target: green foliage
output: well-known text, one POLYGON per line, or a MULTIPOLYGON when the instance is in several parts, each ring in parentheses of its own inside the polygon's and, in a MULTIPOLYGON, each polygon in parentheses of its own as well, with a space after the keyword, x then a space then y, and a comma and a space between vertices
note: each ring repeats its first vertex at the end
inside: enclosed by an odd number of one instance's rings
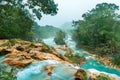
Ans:
POLYGON ((100 75, 96 77, 95 80, 111 80, 109 76, 104 75, 100 75))
POLYGON ((32 34, 31 29, 33 25, 33 20, 37 17, 39 19, 41 19, 42 15, 40 14, 49 14, 53 15, 57 14, 57 4, 55 4, 53 0, 25 0, 27 1, 21 0, 0 0, 0 39, 9 38, 7 39, 14 38, 21 38, 27 40, 31 40, 32 38, 33 32, 32 34), (32 13, 30 12, 31 10, 32 12, 32 13), (5 5, 4 3, 5 1, 5 5))
POLYGON ((58 31, 60 32, 57 32, 55 37, 54 40, 56 44, 63 45, 65 44, 65 41, 64 41, 66 34, 62 31, 58 31))
POLYGON ((84 77, 84 80, 88 80, 88 77, 87 72, 85 72, 83 73, 84 77))
POLYGON ((29 18, 33 18, 30 16, 35 16, 33 15, 37 16, 38 19, 41 19, 42 15, 41 13, 54 15, 57 14, 57 9, 58 11, 57 6, 58 5, 54 3, 54 0, 25 0, 27 1, 21 0, 0 0, 0 3, 5 2, 7 2, 8 6, 9 5, 15 6, 20 8, 25 12, 28 17, 29 15, 29 18), (31 14, 30 15, 29 9, 31 9, 33 13, 31 14), (29 8, 26 8, 27 7, 29 8))
POLYGON ((42 48, 41 52, 42 51, 45 52, 48 53, 46 52, 50 53, 51 51, 50 47, 47 45, 43 43, 42 48))
POLYGON ((66 52, 64 56, 71 60, 73 63, 81 64, 87 60, 83 57, 85 56, 79 56, 78 54, 80 53, 72 54, 74 53, 70 50, 72 49, 67 48, 69 49, 66 49, 66 52))
POLYGON ((45 26, 40 26, 36 23, 34 23, 34 25, 32 29, 32 31, 34 34, 34 39, 38 39, 47 38, 53 37, 57 34, 55 33, 60 31, 60 29, 52 26, 47 25, 45 26))
POLYGON ((82 15, 83 19, 84 20, 75 21, 73 22, 75 29, 73 33, 73 38, 77 43, 78 45, 77 46, 83 45, 84 46, 90 46, 96 48, 94 49, 99 48, 100 52, 101 53, 105 54, 109 53, 113 54, 111 53, 117 53, 119 52, 120 44, 120 37, 117 35, 120 35, 119 30, 120 32, 120 22, 119 15, 116 13, 115 12, 120 8, 114 4, 103 3, 101 4, 95 5, 97 6, 90 11, 82 15))
POLYGON ((118 55, 112 59, 112 63, 115 65, 116 65, 120 66, 120 55, 118 55))
POLYGON ((12 68, 9 70, 7 70, 7 67, 0 64, 0 80, 17 80, 17 79, 14 73, 14 68, 12 68))
POLYGON ((0 5, 0 39, 4 39, 8 38, 6 39, 15 38, 20 38, 28 40, 31 39, 31 30, 33 22, 29 17, 25 16, 24 12, 20 9, 9 5, 0 5))
POLYGON ((85 61, 85 58, 83 57, 81 57, 75 54, 66 54, 64 55, 74 63, 80 64, 85 61))

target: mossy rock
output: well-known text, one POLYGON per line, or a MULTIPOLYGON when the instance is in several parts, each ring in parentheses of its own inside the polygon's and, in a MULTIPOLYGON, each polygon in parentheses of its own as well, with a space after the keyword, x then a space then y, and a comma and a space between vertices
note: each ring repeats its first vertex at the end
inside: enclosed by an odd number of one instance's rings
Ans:
POLYGON ((112 64, 115 65, 120 66, 120 56, 118 56, 112 59, 112 64))
POLYGON ((9 40, 4 40, 0 41, 0 46, 8 46, 10 44, 9 40))
POLYGON ((94 79, 96 80, 110 80, 112 79, 108 76, 104 74, 101 74, 94 79))
POLYGON ((1 51, 0 49, 0 56, 6 55, 7 54, 12 52, 6 49, 2 49, 1 51))
POLYGON ((88 80, 88 76, 86 71, 82 69, 78 69, 74 76, 75 76, 75 80, 88 80))
POLYGON ((16 69, 13 67, 7 66, 9 65, 4 65, 0 64, 0 80, 17 80, 17 76, 16 78, 15 73, 16 69))
POLYGON ((64 55, 66 56, 64 57, 66 57, 72 61, 74 63, 80 64, 86 61, 86 59, 84 57, 76 55, 77 54, 68 53, 64 55))
POLYGON ((49 52, 47 53, 51 52, 51 50, 49 46, 45 44, 42 45, 42 50, 40 51, 45 52, 49 52))

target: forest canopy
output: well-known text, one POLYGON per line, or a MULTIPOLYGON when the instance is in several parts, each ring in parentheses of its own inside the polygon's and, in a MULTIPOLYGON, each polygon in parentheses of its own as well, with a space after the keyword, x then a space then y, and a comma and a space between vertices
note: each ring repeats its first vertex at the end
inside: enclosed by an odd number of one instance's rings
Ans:
POLYGON ((0 0, 0 39, 6 39, 17 38, 21 38, 26 40, 30 40, 32 39, 32 35, 33 33, 31 32, 35 17, 36 18, 41 19, 43 13, 44 14, 49 14, 53 15, 57 14, 57 4, 55 4, 53 0, 25 0, 27 1, 23 0, 0 0), (30 12, 31 11, 33 12, 30 12))
POLYGON ((0 5, 4 5, 8 4, 6 5, 11 5, 22 9, 26 14, 28 16, 31 18, 32 17, 37 17, 39 19, 41 19, 42 15, 43 14, 49 14, 53 15, 57 14, 57 9, 58 11, 57 4, 54 3, 54 0, 0 0, 0 4, 1 3, 0 5), (30 8, 32 11, 32 13, 30 13, 30 8))
POLYGON ((111 54, 116 53, 120 53, 119 51, 120 45, 120 35, 119 37, 120 33, 120 15, 115 11, 119 10, 119 7, 117 5, 109 3, 103 3, 101 4, 97 4, 96 7, 91 10, 87 12, 82 15, 83 19, 84 20, 74 21, 73 23, 75 28, 73 34, 73 39, 77 42, 77 46, 79 47, 82 46, 86 46, 90 48, 91 47, 94 49, 92 50, 97 50, 97 51, 102 54, 100 55, 111 53, 111 54))

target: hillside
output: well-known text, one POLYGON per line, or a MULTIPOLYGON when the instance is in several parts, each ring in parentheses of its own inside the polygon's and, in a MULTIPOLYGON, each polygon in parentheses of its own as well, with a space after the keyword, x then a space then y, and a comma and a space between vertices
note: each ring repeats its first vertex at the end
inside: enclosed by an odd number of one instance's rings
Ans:
POLYGON ((62 24, 59 28, 66 32, 66 33, 71 34, 71 30, 73 29, 72 22, 64 22, 66 23, 62 24))
POLYGON ((53 26, 48 25, 44 26, 40 26, 36 24, 34 25, 32 30, 34 34, 34 38, 41 38, 39 39, 43 38, 41 39, 46 38, 54 37, 56 33, 56 32, 60 31, 60 29, 53 26))

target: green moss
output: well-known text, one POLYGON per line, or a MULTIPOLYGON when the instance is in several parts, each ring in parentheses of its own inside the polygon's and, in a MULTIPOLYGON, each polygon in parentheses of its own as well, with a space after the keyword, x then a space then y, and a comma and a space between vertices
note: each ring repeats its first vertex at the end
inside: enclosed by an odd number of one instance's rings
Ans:
POLYGON ((0 43, 0 46, 8 46, 9 44, 9 40, 5 40, 5 41, 0 43))
POLYGON ((7 66, 3 65, 0 64, 0 80, 17 80, 17 79, 14 73, 15 69, 14 68, 10 68, 9 72, 7 69, 7 66))
POLYGON ((120 66, 120 56, 118 56, 112 59, 112 63, 115 65, 120 66))
POLYGON ((28 47, 28 48, 31 47, 35 47, 34 43, 32 42, 31 42, 28 47))
POLYGON ((109 76, 105 75, 101 75, 97 76, 95 80, 111 80, 109 76))
POLYGON ((49 46, 45 44, 42 45, 42 50, 40 51, 45 52, 50 52, 50 50, 51 50, 49 46))
POLYGON ((17 43, 17 39, 9 39, 9 41, 11 45, 12 46, 16 44, 17 43))
POLYGON ((73 63, 81 64, 83 60, 84 62, 85 60, 85 58, 83 57, 81 57, 75 54, 70 53, 66 53, 65 56, 70 59, 73 63))
POLYGON ((84 75, 84 80, 88 80, 87 74, 86 71, 82 74, 84 75))

